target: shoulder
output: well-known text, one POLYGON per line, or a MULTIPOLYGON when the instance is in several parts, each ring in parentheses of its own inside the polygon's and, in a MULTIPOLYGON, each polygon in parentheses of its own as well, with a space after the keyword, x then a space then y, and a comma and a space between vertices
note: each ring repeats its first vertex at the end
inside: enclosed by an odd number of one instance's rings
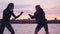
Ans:
POLYGON ((40 11, 43 11, 42 7, 41 9, 40 7, 40 11))
POLYGON ((7 9, 2 10, 5 12, 10 11, 7 9))
POLYGON ((4 9, 3 12, 6 12, 8 10, 4 9))
POLYGON ((6 11, 6 9, 2 10, 5 11, 6 11))

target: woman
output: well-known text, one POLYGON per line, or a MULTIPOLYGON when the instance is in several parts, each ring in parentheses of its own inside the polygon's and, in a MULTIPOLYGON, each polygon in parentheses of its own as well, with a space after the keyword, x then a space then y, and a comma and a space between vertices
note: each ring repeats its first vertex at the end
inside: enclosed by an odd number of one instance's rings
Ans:
POLYGON ((0 34, 3 34, 4 28, 7 27, 7 29, 12 33, 10 34, 15 34, 14 30, 9 22, 11 17, 11 15, 15 18, 17 18, 22 15, 23 12, 22 12, 17 16, 15 16, 13 12, 14 6, 14 4, 13 3, 9 3, 7 7, 3 12, 3 17, 2 22, 0 28, 0 34))
POLYGON ((37 26, 35 30, 35 34, 38 34, 39 31, 43 26, 46 32, 46 34, 50 34, 48 32, 48 28, 47 21, 45 17, 45 14, 43 10, 40 6, 41 5, 36 5, 36 6, 35 9, 36 7, 36 12, 34 14, 34 16, 33 16, 29 14, 29 15, 31 18, 35 18, 38 25, 37 26))

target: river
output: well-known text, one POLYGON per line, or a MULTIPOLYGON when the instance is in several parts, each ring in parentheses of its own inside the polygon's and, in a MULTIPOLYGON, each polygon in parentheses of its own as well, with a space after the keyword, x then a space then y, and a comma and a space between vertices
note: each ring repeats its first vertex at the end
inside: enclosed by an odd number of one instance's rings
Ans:
MULTIPOLYGON (((34 34, 34 30, 35 30, 37 24, 11 24, 15 31, 15 34, 34 34)), ((60 34, 60 24, 48 24, 49 32, 51 34, 60 34)), ((42 28, 39 32, 39 34, 45 34, 44 28, 42 28)), ((5 28, 4 33, 5 34, 12 34, 7 30, 9 29, 5 28)))

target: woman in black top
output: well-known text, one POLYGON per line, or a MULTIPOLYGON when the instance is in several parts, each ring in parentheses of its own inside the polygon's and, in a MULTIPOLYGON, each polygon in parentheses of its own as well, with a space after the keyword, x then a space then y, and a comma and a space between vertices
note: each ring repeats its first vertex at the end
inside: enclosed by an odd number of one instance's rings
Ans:
POLYGON ((34 16, 33 16, 29 14, 29 15, 31 18, 35 18, 38 25, 37 26, 35 30, 35 33, 33 34, 38 34, 39 31, 43 26, 46 32, 46 34, 50 34, 48 32, 48 28, 47 21, 45 17, 45 14, 43 10, 40 6, 41 5, 36 5, 35 9, 36 7, 36 12, 34 14, 34 16))
POLYGON ((7 7, 3 12, 3 17, 2 22, 0 28, 0 34, 3 34, 4 28, 7 27, 8 29, 11 33, 11 34, 15 34, 14 30, 9 22, 10 21, 11 15, 15 18, 17 18, 22 15, 23 12, 22 12, 17 16, 15 16, 13 12, 14 6, 14 4, 13 3, 9 3, 7 7))

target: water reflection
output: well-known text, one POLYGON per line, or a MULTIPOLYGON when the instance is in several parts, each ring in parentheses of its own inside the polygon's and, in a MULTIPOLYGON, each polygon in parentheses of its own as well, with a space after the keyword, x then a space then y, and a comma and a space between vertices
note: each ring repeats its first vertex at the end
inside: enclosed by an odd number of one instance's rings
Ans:
MULTIPOLYGON (((34 31, 37 24, 12 24, 12 25, 14 29, 16 34, 34 34, 34 31)), ((49 28, 48 26, 50 34, 60 34, 60 24, 48 24, 49 28)), ((42 28, 39 33, 40 34, 45 34, 45 32, 43 28, 42 28)), ((5 27, 5 29, 4 34, 11 34, 5 27)))

